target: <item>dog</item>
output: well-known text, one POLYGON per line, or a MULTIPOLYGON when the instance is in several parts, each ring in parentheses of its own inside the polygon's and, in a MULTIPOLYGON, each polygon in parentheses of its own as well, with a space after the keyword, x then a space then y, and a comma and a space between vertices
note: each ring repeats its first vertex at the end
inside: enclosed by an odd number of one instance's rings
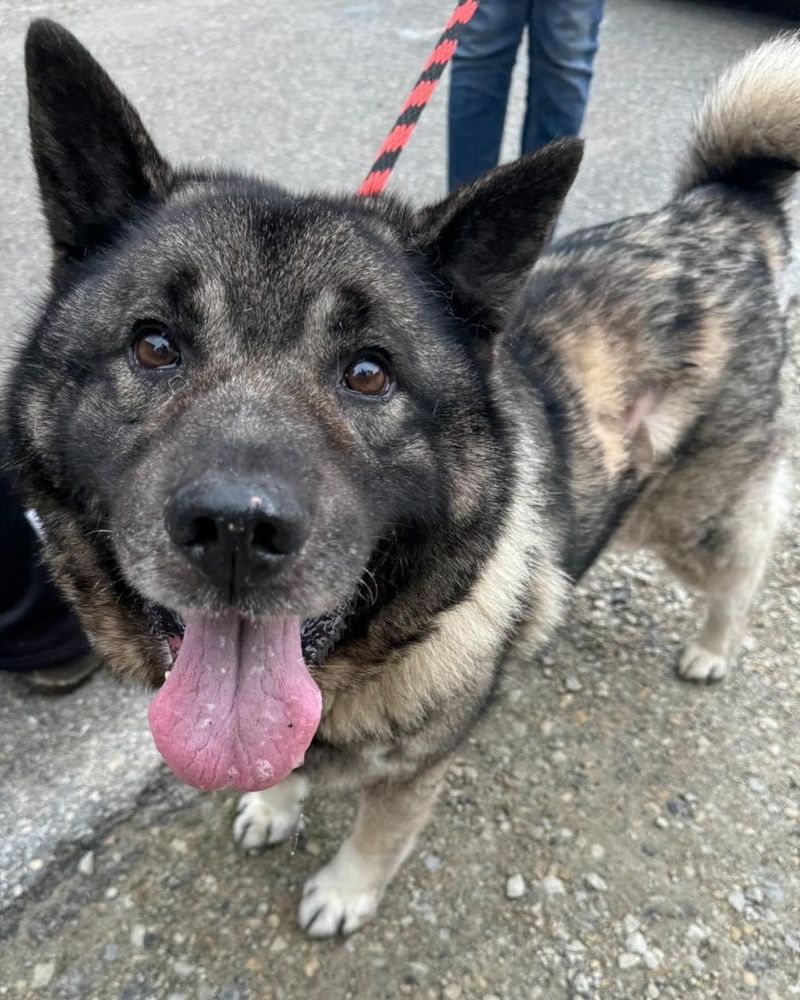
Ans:
POLYGON ((49 296, 10 368, 5 407, 11 466, 44 525, 48 563, 98 649, 117 674, 159 688, 148 714, 157 747, 177 776, 199 788, 242 790, 233 836, 247 850, 282 841, 295 829, 310 780, 363 790, 355 827, 332 860, 307 882, 299 922, 315 938, 352 932, 368 920, 426 820, 451 755, 490 703, 510 651, 536 654, 567 618, 570 589, 610 543, 647 547, 708 600, 708 618, 680 656, 679 676, 694 682, 719 681, 735 662, 748 614, 787 503, 789 408, 784 383, 788 339, 775 285, 790 248, 783 201, 800 160, 800 39, 781 35, 725 74, 700 111, 673 199, 665 208, 549 241, 551 228, 582 159, 580 141, 562 140, 492 172, 434 205, 416 209, 397 199, 301 195, 242 173, 174 169, 156 149, 132 106, 75 37, 51 21, 31 25, 26 46, 32 152, 54 256, 49 296))

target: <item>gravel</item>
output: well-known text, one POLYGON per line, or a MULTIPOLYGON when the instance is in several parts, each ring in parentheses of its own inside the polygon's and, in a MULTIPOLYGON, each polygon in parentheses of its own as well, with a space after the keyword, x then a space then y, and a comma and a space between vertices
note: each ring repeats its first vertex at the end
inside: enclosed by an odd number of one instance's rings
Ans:
POLYGON ((584 877, 584 881, 587 887, 597 892, 606 892, 609 886, 603 877, 596 873, 592 872, 585 875, 584 877))
POLYGON ((647 943, 643 934, 639 931, 636 931, 626 937, 625 944, 626 951, 641 955, 647 951, 647 943))
POLYGON ((526 885, 525 880, 521 874, 514 874, 507 879, 505 891, 506 897, 510 900, 518 899, 525 895, 526 889, 526 885))
POLYGON ((550 875, 541 880, 540 886, 546 896, 551 897, 564 894, 566 890, 563 882, 556 876, 550 875))
POLYGON ((94 873, 94 851, 89 851, 83 855, 78 863, 77 868, 80 873, 88 877, 92 876, 94 873))

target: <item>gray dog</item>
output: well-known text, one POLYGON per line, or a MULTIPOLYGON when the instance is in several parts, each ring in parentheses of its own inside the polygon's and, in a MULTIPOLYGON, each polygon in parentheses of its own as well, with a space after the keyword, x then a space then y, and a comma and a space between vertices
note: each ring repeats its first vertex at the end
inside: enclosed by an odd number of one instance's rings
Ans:
POLYGON ((363 788, 355 830, 305 888, 299 919, 314 937, 351 932, 368 919, 425 821, 450 754, 487 706, 512 643, 539 650, 565 617, 570 589, 611 539, 651 548, 709 600, 708 618, 679 659, 680 676, 704 683, 722 678, 736 657, 751 604, 787 500, 786 419, 781 387, 787 339, 774 285, 789 248, 782 199, 800 160, 800 40, 783 36, 756 51, 727 73, 702 110, 673 202, 660 211, 572 235, 540 253, 580 162, 581 144, 565 140, 495 171, 441 202, 417 211, 391 198, 302 196, 240 173, 175 170, 160 156, 130 104, 76 39, 51 21, 37 21, 28 32, 27 57, 32 149, 54 253, 51 293, 16 360, 8 385, 7 420, 14 468, 46 528, 49 563, 99 650, 118 673, 160 687, 149 712, 155 742, 175 774, 197 787, 245 790, 233 832, 245 849, 279 842, 295 827, 309 778, 363 788))

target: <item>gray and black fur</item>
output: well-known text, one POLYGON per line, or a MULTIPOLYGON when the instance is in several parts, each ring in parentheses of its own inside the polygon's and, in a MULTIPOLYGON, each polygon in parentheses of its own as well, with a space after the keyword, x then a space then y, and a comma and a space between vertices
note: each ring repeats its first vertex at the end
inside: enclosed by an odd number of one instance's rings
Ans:
POLYGON ((800 160, 800 41, 785 35, 745 59, 723 79, 701 113, 675 199, 660 211, 568 236, 540 254, 580 161, 581 144, 568 139, 497 170, 439 203, 418 211, 396 200, 300 196, 254 177, 173 169, 157 152, 133 109, 80 44, 61 27, 42 20, 32 25, 26 45, 33 154, 55 255, 50 296, 8 379, 7 418, 12 464, 45 525, 49 563, 99 649, 118 673, 157 685, 170 665, 165 643, 147 622, 173 623, 188 611, 302 615, 307 654, 324 700, 323 719, 303 769, 272 790, 244 796, 234 833, 248 848, 288 836, 309 777, 357 784, 366 789, 355 831, 306 889, 300 919, 314 936, 353 930, 367 919, 426 817, 446 761, 487 703, 511 643, 539 649, 564 617, 569 589, 610 541, 648 546, 709 599, 709 619, 681 657, 680 674, 704 682, 721 678, 733 662, 786 498, 786 418, 781 383, 787 340, 774 282, 789 250, 783 196, 800 160), (282 569, 260 583, 240 574, 221 583, 188 559, 164 527, 174 491, 209 474, 221 481, 253 476, 289 497, 304 541, 282 569), (180 365, 168 372, 137 369, 130 355, 139 330, 155 322, 180 349, 180 365), (393 387, 381 398, 357 397, 342 385, 343 370, 366 352, 386 367, 393 387))

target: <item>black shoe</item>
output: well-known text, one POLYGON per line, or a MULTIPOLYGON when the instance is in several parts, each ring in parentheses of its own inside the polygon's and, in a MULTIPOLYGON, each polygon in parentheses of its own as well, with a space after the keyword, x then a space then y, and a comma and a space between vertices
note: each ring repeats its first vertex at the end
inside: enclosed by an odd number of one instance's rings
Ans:
POLYGON ((50 694, 66 694, 78 688, 101 667, 102 661, 95 653, 91 652, 84 656, 58 666, 45 667, 25 672, 22 676, 25 684, 35 691, 50 694))

